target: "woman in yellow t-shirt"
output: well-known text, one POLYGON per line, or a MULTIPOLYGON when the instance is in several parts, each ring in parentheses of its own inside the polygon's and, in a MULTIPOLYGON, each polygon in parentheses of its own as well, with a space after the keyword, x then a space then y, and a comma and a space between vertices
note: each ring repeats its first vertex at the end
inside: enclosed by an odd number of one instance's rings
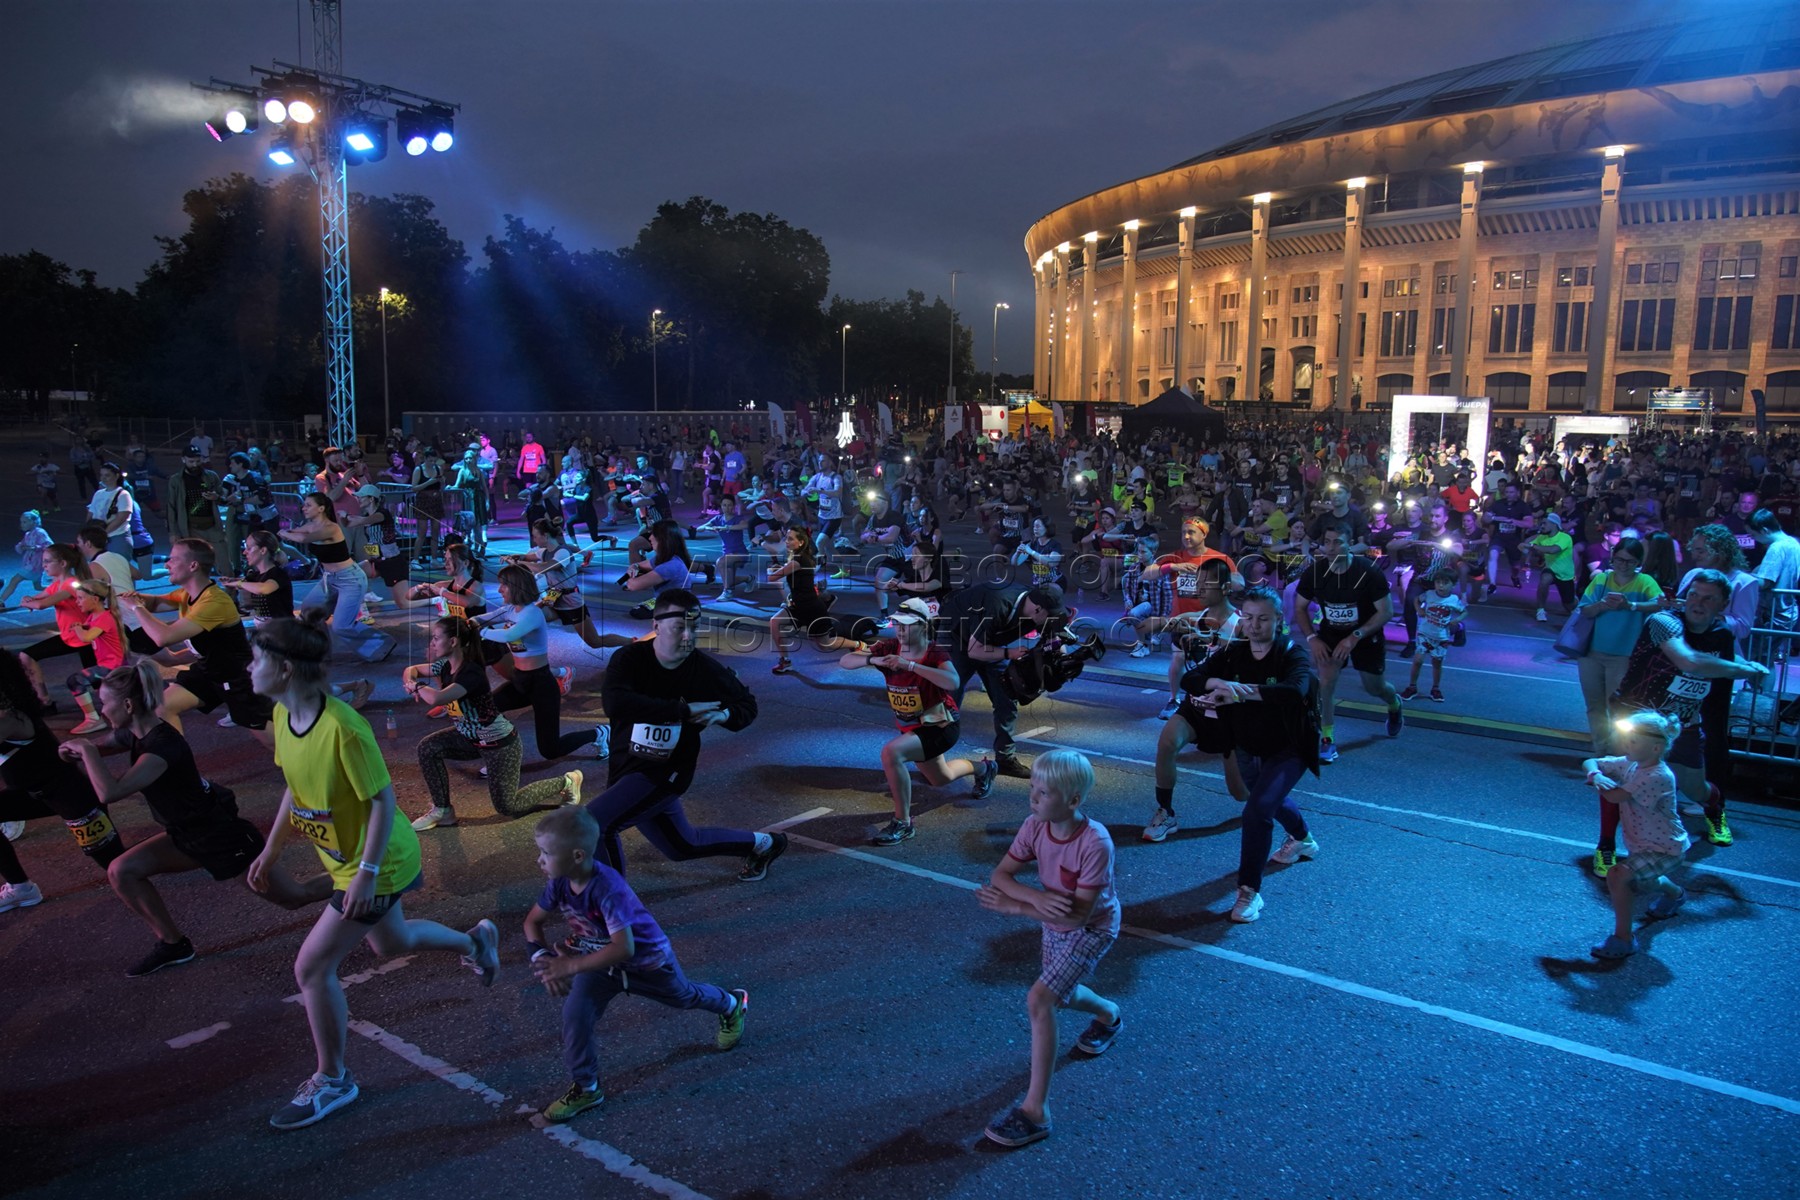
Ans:
POLYGON ((497 928, 486 918, 465 934, 431 921, 406 919, 400 897, 421 883, 418 837, 407 822, 396 820, 397 806, 391 780, 367 721, 329 690, 326 665, 332 647, 324 613, 313 609, 300 619, 272 619, 252 637, 251 681, 256 693, 274 702, 275 763, 283 772, 286 788, 265 848, 247 872, 251 887, 264 891, 284 846, 296 833, 312 843, 335 887, 328 904, 300 950, 294 966, 315 1044, 317 1069, 287 1105, 270 1117, 270 1125, 282 1130, 308 1126, 356 1099, 359 1090, 346 1068, 347 1008, 337 972, 342 961, 362 939, 379 955, 389 957, 418 950, 447 950, 460 954, 485 985, 491 985, 498 969, 497 928))

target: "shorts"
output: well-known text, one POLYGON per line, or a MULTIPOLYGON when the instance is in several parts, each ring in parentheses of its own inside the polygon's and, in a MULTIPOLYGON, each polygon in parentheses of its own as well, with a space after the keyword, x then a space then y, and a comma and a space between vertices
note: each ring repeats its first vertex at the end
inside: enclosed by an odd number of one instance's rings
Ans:
MULTIPOLYGON (((729 480, 722 483, 722 494, 730 496, 736 496, 743 490, 744 484, 738 480, 729 480)), ((718 477, 708 475, 707 480, 709 485, 717 482, 718 477)))
POLYGON ((199 712, 210 713, 223 703, 237 727, 248 729, 265 729, 273 716, 273 701, 258 695, 252 689, 247 666, 228 679, 221 681, 205 666, 194 666, 181 671, 172 682, 193 694, 199 702, 199 712))
POLYGON ((1450 644, 1447 633, 1444 640, 1435 640, 1428 638, 1421 632, 1418 644, 1418 648, 1422 657, 1440 661, 1446 659, 1450 644))
POLYGON ((232 818, 190 828, 168 830, 170 841, 179 851, 200 864, 216 880, 222 881, 234 878, 243 873, 264 848, 265 841, 262 833, 253 823, 241 818, 232 818))
POLYGON ((409 578, 409 564, 403 554, 375 559, 377 576, 391 588, 409 578))
POLYGON ((583 604, 576 608, 571 609, 551 608, 550 613, 562 626, 577 626, 590 617, 587 605, 583 604))
MULTIPOLYGON (((1349 657, 1349 665, 1359 672, 1378 675, 1385 672, 1385 634, 1379 632, 1375 635, 1359 638, 1349 657)), ((1339 642, 1349 635, 1349 631, 1322 626, 1317 629, 1318 634, 1334 652, 1339 642)))
POLYGON ((1192 745, 1202 753, 1223 755, 1231 753, 1234 748, 1226 723, 1212 711, 1194 702, 1192 697, 1183 695, 1175 715, 1187 724, 1192 734, 1192 745))
POLYGON ((1001 545, 1009 554, 1015 552, 1022 543, 1023 539, 1019 532, 1002 532, 998 537, 997 544, 1001 545))
POLYGON ((925 761, 930 761, 940 757, 952 749, 960 740, 960 722, 954 720, 946 723, 919 725, 911 730, 919 739, 925 761))
POLYGON ((1038 981, 1056 996, 1059 1003, 1066 1003, 1076 986, 1093 973, 1098 964, 1116 940, 1116 936, 1085 928, 1068 931, 1060 931, 1043 925, 1041 940, 1041 971, 1038 981))
POLYGON ((1629 853, 1618 861, 1629 870, 1633 888, 1641 892, 1654 888, 1659 877, 1667 876, 1680 867, 1684 859, 1683 855, 1660 852, 1644 851, 1629 853))
POLYGON ((1684 724, 1681 731, 1665 756, 1665 761, 1673 767, 1700 769, 1704 767, 1704 754, 1703 737, 1698 717, 1691 723, 1684 724))
MULTIPOLYGON (((371 927, 377 924, 403 895, 422 887, 423 875, 421 871, 412 881, 393 893, 377 894, 373 899, 370 911, 365 916, 345 919, 371 927)), ((341 889, 334 889, 328 902, 342 917, 345 892, 341 889)))

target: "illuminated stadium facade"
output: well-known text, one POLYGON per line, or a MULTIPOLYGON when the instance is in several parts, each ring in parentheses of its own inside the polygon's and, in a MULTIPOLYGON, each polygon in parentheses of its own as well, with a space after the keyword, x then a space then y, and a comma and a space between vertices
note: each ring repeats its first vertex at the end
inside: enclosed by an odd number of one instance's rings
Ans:
POLYGON ((1040 394, 1057 401, 1144 402, 1177 383, 1215 403, 1265 398, 1322 407, 1385 403, 1400 393, 1491 397, 1494 415, 1643 412, 1651 388, 1710 387, 1723 418, 1751 414, 1750 390, 1765 389, 1771 416, 1800 413, 1800 7, 1619 32, 1406 82, 1271 126, 1166 170, 1088 195, 1037 220, 1025 237, 1036 285, 1035 374, 1040 394), (1245 386, 1259 363, 1259 387, 1245 386))

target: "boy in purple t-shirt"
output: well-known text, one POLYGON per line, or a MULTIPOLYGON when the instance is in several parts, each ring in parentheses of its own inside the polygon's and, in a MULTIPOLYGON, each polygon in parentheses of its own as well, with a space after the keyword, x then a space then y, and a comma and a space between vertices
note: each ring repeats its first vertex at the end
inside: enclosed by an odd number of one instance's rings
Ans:
POLYGON ((539 867, 550 880, 523 923, 535 973, 551 995, 565 997, 562 1017, 564 1056, 574 1082, 567 1092, 543 1111, 549 1121, 566 1121, 601 1102, 595 1041, 597 1022, 612 999, 625 990, 676 1009, 700 1008, 720 1016, 715 1044, 720 1051, 733 1049, 744 1031, 749 997, 744 989, 726 990, 686 979, 666 935, 621 875, 594 859, 600 828, 588 810, 574 805, 555 810, 541 819, 535 830, 539 867), (556 950, 544 941, 544 927, 554 914, 560 914, 571 930, 556 950))
POLYGON ((1079 806, 1095 786, 1091 762, 1077 751, 1058 749, 1036 756, 1031 772, 1030 815, 977 897, 983 908, 1040 920, 1042 971, 1026 997, 1032 1032, 1029 1088, 1020 1104, 984 1130, 990 1141, 1016 1148, 1047 1137, 1052 1124, 1046 1101, 1056 1053, 1056 1008, 1061 1004, 1095 1018, 1076 1042, 1077 1051, 1096 1056, 1108 1050, 1123 1026, 1119 1006, 1083 984, 1116 939, 1120 929, 1120 909, 1114 885, 1114 845, 1105 827, 1081 814, 1079 806), (1036 887, 1018 881, 1018 871, 1035 862, 1040 886, 1036 887))

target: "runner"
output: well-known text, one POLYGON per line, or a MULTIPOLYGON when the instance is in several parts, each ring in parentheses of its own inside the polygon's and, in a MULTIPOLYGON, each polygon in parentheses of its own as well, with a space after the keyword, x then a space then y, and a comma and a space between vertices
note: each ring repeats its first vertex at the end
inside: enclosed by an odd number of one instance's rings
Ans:
POLYGON ((44 590, 21 601, 23 608, 34 610, 53 608, 58 632, 16 652, 34 665, 26 669, 45 712, 52 715, 60 710, 51 702, 36 663, 74 653, 84 669, 97 665, 94 649, 75 634, 82 621, 79 584, 94 577, 89 563, 75 547, 57 543, 45 548, 44 561, 48 582, 44 590))
POLYGON ((750 726, 758 713, 756 699, 731 670, 695 647, 695 631, 699 618, 699 599, 683 588, 659 594, 653 616, 653 638, 624 647, 613 656, 603 681, 603 706, 622 734, 608 756, 608 788, 586 805, 601 827, 598 857, 617 872, 625 873, 621 832, 633 826, 665 857, 677 862, 699 857, 742 855, 747 859, 738 880, 757 882, 787 847, 786 835, 714 827, 694 828, 689 824, 680 799, 692 782, 704 729, 715 724, 735 732, 750 726))
POLYGON ((792 673, 794 668, 788 654, 788 638, 796 631, 826 653, 853 650, 860 645, 854 640, 837 636, 837 625, 829 613, 829 603, 820 599, 816 587, 816 545, 801 526, 790 525, 784 535, 784 544, 789 557, 785 563, 769 568, 768 577, 771 582, 786 581, 789 596, 785 606, 769 619, 770 634, 778 655, 772 674, 783 675, 792 673))
POLYGON ((537 751, 544 761, 553 761, 590 744, 606 755, 609 732, 605 723, 566 735, 560 732, 560 706, 570 668, 549 668, 547 627, 534 576, 522 565, 512 564, 502 568, 497 580, 502 606, 472 622, 485 646, 481 661, 494 667, 506 681, 494 694, 494 702, 502 712, 532 708, 537 751))
POLYGON ((1392 615, 1392 597, 1386 580, 1368 559, 1346 553, 1344 531, 1336 526, 1323 529, 1319 543, 1320 553, 1299 577, 1293 612, 1294 626, 1311 655, 1320 686, 1321 740, 1318 759, 1323 763, 1335 762, 1339 752, 1335 742, 1335 689, 1346 662, 1359 673, 1365 693, 1385 703, 1387 737, 1398 737, 1405 721, 1398 693, 1385 679, 1385 628, 1392 615), (1316 627, 1309 605, 1316 602, 1322 613, 1316 627))
POLYGON ((1215 571, 1201 571, 1202 563, 1223 562, 1226 578, 1237 575, 1237 566, 1230 557, 1206 545, 1212 528, 1203 518, 1195 517, 1183 521, 1181 550, 1157 557, 1144 571, 1145 578, 1168 582, 1173 590, 1170 615, 1159 623, 1154 620, 1138 627, 1138 636, 1166 632, 1170 635, 1171 651, 1168 673, 1170 699, 1158 717, 1167 721, 1179 702, 1178 679, 1190 664, 1182 646, 1185 634, 1206 632, 1206 622, 1198 615, 1223 603, 1222 580, 1215 571))
MULTIPOLYGON (((1207 606, 1191 616, 1177 637, 1171 660, 1171 675, 1180 663, 1176 686, 1220 648, 1237 637, 1239 615, 1226 594, 1229 560, 1220 555, 1201 565, 1192 577, 1200 582, 1196 595, 1207 606)), ((1154 766, 1155 808, 1141 836, 1148 842, 1161 842, 1181 827, 1172 804, 1177 778, 1176 760, 1181 751, 1213 732, 1211 721, 1193 695, 1178 693, 1159 733, 1154 766)), ((1224 779, 1230 796, 1242 803, 1248 795, 1235 754, 1211 751, 1222 754, 1224 779)))
POLYGON ((360 625, 368 578, 352 559, 344 528, 338 523, 334 503, 324 492, 312 492, 302 499, 303 524, 278 532, 283 541, 308 547, 321 568, 323 606, 329 610, 329 620, 335 639, 352 644, 363 661, 380 662, 392 654, 396 641, 380 631, 360 625))
POLYGON ((324 614, 314 609, 299 619, 277 619, 258 629, 253 642, 251 673, 258 696, 274 704, 275 760, 287 784, 265 848, 248 869, 251 888, 267 892, 283 848, 295 833, 312 842, 336 889, 301 948, 294 967, 315 1044, 316 1069, 288 1104, 269 1117, 273 1128, 288 1130, 308 1126, 355 1100, 360 1092, 344 1062, 348 1015, 337 969, 360 940, 382 958, 423 950, 442 950, 459 954, 488 987, 498 974, 497 929, 485 918, 464 934, 432 921, 406 919, 401 896, 422 884, 418 837, 405 821, 396 821, 397 806, 389 774, 367 721, 328 693, 327 674, 331 645, 324 614))
MULTIPOLYGON (((104 763, 98 742, 74 740, 59 747, 62 759, 79 764, 103 804, 112 804, 140 792, 162 831, 131 847, 110 864, 107 877, 117 897, 149 926, 159 940, 147 956, 126 970, 127 977, 140 978, 167 967, 192 961, 196 952, 151 881, 154 876, 204 870, 215 880, 237 879, 264 848, 263 834, 238 814, 234 792, 201 776, 187 741, 157 714, 163 700, 164 682, 154 663, 144 659, 109 673, 100 686, 101 711, 112 733, 111 747, 129 753, 130 765, 117 777, 104 763)), ((317 877, 304 887, 277 872, 271 874, 271 898, 291 909, 327 898, 327 877, 317 877)))
POLYGON ((932 787, 942 788, 965 776, 974 776, 974 799, 988 796, 999 766, 988 758, 978 766, 966 758, 944 759, 960 738, 959 716, 953 697, 959 681, 947 651, 931 643, 932 615, 923 599, 904 600, 892 619, 897 637, 880 639, 867 647, 844 655, 839 664, 847 670, 873 666, 885 675, 888 700, 901 733, 882 747, 881 760, 894 806, 894 819, 870 839, 874 845, 894 845, 913 837, 911 764, 917 763, 921 774, 932 787))
POLYGON ((480 641, 474 627, 466 618, 446 616, 433 622, 428 647, 431 663, 406 667, 402 677, 405 692, 426 705, 447 707, 455 726, 432 732, 418 743, 418 759, 433 807, 411 822, 415 832, 457 825, 444 759, 471 760, 479 758, 484 764, 492 804, 497 814, 516 818, 537 809, 579 803, 584 773, 574 769, 557 778, 519 787, 523 743, 513 724, 502 714, 499 696, 490 689, 480 641))

